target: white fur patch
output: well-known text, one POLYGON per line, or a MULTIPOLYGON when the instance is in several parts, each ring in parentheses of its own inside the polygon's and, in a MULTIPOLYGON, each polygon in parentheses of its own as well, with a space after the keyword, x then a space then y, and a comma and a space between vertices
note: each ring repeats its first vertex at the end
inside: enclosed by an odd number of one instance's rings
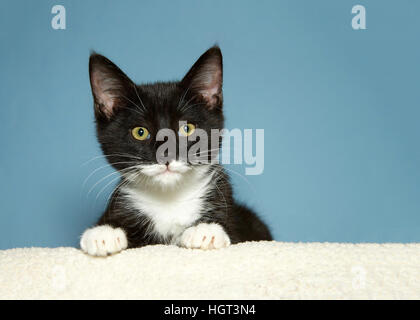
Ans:
MULTIPOLYGON (((142 183, 132 184, 121 189, 121 194, 126 197, 133 208, 138 210, 139 215, 146 215, 153 223, 153 232, 164 238, 168 238, 177 239, 185 229, 201 217, 200 213, 204 210, 203 205, 205 196, 213 187, 210 182, 213 175, 208 173, 208 166, 191 169, 186 170, 182 165, 176 164, 184 169, 173 168, 179 176, 175 184, 168 185, 167 181, 156 185, 148 183, 142 183), (184 170, 181 174, 180 170, 184 170)), ((162 174, 172 175, 172 172, 162 174)))
POLYGON ((230 241, 229 237, 224 230, 219 224, 213 223, 202 223, 195 226, 191 227, 185 230, 180 239, 180 245, 189 248, 204 249, 202 250, 213 249, 217 249, 229 246, 230 245, 230 241))
POLYGON ((101 225, 86 230, 83 234, 81 238, 80 245, 82 250, 90 255, 97 256, 107 256, 105 255, 116 253, 127 248, 127 240, 126 236, 124 232, 121 228, 113 228, 108 225, 101 225))

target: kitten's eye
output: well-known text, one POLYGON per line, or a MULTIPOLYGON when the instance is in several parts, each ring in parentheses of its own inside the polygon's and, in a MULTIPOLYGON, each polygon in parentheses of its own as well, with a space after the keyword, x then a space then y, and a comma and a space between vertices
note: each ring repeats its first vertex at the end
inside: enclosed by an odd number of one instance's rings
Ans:
POLYGON ((132 134, 135 139, 140 140, 145 140, 150 138, 150 134, 148 130, 144 127, 136 127, 132 129, 132 134))
POLYGON ((180 135, 186 136, 190 136, 195 130, 195 126, 192 124, 185 124, 180 127, 179 130, 180 135))

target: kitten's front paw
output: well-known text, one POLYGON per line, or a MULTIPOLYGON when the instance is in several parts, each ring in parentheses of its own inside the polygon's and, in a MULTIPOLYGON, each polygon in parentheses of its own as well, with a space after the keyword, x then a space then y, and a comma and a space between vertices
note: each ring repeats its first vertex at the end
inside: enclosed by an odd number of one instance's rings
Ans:
POLYGON ((229 237, 224 230, 219 224, 213 223, 210 224, 206 223, 202 223, 192 227, 186 229, 183 233, 180 241, 182 246, 189 248, 197 248, 205 250, 210 249, 217 249, 229 246, 230 245, 230 241, 229 237))
POLYGON ((101 225, 86 230, 83 234, 81 238, 80 245, 82 250, 90 255, 95 256, 106 256, 110 254, 116 253, 127 248, 127 240, 126 236, 124 232, 121 228, 113 228, 108 225, 101 225))

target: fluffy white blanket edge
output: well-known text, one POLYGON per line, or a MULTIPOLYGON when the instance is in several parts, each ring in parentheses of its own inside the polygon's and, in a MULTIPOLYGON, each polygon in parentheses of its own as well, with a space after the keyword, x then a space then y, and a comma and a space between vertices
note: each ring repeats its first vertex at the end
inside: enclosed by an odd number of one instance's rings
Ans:
POLYGON ((91 257, 74 248, 20 248, 0 251, 0 299, 420 299, 420 244, 349 244, 327 243, 285 243, 273 242, 251 242, 234 245, 224 249, 208 251, 185 249, 174 246, 159 245, 127 250, 107 258, 91 257))

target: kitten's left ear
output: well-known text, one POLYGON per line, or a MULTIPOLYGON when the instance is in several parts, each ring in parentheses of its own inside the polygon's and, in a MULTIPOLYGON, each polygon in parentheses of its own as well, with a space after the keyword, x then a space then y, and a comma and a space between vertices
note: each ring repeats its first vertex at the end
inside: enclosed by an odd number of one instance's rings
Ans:
POLYGON ((191 68, 181 82, 182 85, 192 93, 198 95, 203 100, 204 100, 208 108, 222 107, 223 101, 222 87, 223 77, 223 62, 221 50, 218 46, 214 46, 206 51, 196 62, 191 68))

